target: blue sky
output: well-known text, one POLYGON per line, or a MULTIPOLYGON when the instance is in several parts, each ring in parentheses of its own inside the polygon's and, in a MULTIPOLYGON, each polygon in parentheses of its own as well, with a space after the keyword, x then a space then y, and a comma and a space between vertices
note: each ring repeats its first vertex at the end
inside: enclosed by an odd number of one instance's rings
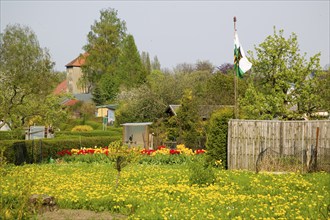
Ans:
POLYGON ((233 16, 238 18, 237 24, 238 34, 245 51, 251 50, 265 40, 267 36, 273 34, 273 27, 284 30, 284 34, 287 38, 292 32, 297 33, 301 53, 307 53, 307 58, 321 51, 321 63, 322 67, 330 63, 329 58, 330 39, 329 34, 329 16, 330 0, 316 1, 170 1, 30 1, 0 0, 1 14, 1 33, 8 24, 18 23, 29 26, 37 35, 40 45, 48 48, 53 60, 56 64, 55 69, 61 71, 65 71, 65 65, 83 52, 82 47, 88 42, 86 37, 94 20, 99 20, 100 9, 113 8, 118 11, 118 17, 126 21, 127 29, 134 37, 139 51, 148 51, 151 57, 157 55, 163 68, 172 68, 182 62, 194 63, 198 60, 208 60, 215 65, 219 66, 224 63, 233 63, 233 16))

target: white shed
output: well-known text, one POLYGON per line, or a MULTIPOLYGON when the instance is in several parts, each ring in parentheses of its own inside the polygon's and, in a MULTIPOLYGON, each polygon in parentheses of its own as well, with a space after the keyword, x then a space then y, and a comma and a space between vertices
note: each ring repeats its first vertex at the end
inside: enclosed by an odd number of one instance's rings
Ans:
POLYGON ((153 122, 145 122, 141 123, 125 123, 121 125, 124 127, 123 132, 123 142, 124 144, 128 144, 130 146, 138 146, 146 148, 148 148, 152 147, 152 138, 150 138, 149 129, 149 125, 153 124, 151 123, 153 122))

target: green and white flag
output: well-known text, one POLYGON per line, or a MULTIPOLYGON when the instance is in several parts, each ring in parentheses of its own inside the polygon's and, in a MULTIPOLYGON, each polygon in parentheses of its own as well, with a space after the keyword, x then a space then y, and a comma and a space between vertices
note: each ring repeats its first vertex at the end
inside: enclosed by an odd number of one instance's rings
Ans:
POLYGON ((234 66, 236 73, 237 76, 241 78, 242 78, 244 73, 248 71, 252 67, 252 63, 250 63, 246 57, 243 49, 239 42, 238 36, 236 31, 235 30, 234 45, 234 66))

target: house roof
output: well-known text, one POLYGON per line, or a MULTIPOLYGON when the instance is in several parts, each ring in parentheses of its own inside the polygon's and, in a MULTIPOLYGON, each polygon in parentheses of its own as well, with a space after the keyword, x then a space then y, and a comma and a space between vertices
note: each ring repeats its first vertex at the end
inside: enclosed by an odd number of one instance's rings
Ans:
POLYGON ((73 99, 68 99, 64 100, 61 104, 65 106, 72 106, 79 102, 79 100, 73 99))
POLYGON ((67 80, 62 81, 58 86, 57 86, 53 92, 53 94, 58 95, 62 93, 66 93, 68 89, 67 84, 67 80))
POLYGON ((176 117, 177 113, 177 112, 179 108, 181 105, 169 105, 167 109, 166 108, 166 113, 173 115, 175 115, 176 117))
MULTIPOLYGON (((235 106, 227 105, 200 105, 198 108, 200 116, 204 119, 206 119, 210 117, 210 116, 215 110, 226 107, 230 107, 232 108, 235 106)), ((171 116, 176 116, 179 108, 180 108, 181 105, 169 105, 166 110, 165 112, 171 116)))
POLYGON ((88 102, 92 102, 92 97, 93 97, 91 93, 83 93, 79 94, 73 94, 75 98, 79 100, 79 101, 88 102))
POLYGON ((118 104, 110 104, 106 105, 102 105, 96 106, 97 110, 99 108, 106 108, 114 110, 116 110, 118 106, 118 104))
POLYGON ((86 52, 83 54, 81 54, 76 58, 66 65, 64 66, 69 67, 81 67, 85 62, 86 58, 89 54, 86 52))

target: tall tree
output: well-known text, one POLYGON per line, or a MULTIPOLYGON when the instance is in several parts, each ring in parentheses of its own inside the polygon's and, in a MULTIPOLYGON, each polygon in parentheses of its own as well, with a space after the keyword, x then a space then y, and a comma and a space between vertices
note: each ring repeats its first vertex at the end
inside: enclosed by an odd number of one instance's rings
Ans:
POLYGON ((250 115, 248 109, 259 109, 259 116, 266 114, 273 118, 295 118, 299 117, 303 114, 310 114, 319 108, 320 104, 320 97, 316 80, 321 69, 319 61, 320 54, 313 55, 308 62, 304 56, 299 53, 299 48, 297 35, 293 33, 287 40, 283 35, 283 30, 279 30, 278 34, 274 26, 274 32, 273 36, 268 36, 265 41, 255 48, 256 56, 250 51, 251 60, 253 64, 254 88, 248 89, 251 94, 246 94, 245 98, 240 101, 243 106, 243 109, 247 110, 247 114, 250 115), (253 97, 252 93, 264 96, 250 101, 247 97, 253 97), (253 100, 265 100, 264 104, 260 106, 253 100), (313 77, 309 76, 313 73, 313 77))
POLYGON ((57 79, 56 75, 52 73, 53 63, 47 50, 41 48, 34 32, 28 27, 17 25, 8 25, 5 29, 0 39, 0 118, 12 126, 12 128, 20 128, 24 125, 31 119, 39 116, 45 119, 46 115, 51 115, 51 109, 54 109, 54 112, 59 111, 59 106, 54 105, 45 112, 40 112, 40 109, 44 109, 50 99, 54 101, 54 99, 48 96, 54 88, 54 83, 57 79))
POLYGON ((322 91, 320 95, 321 95, 322 101, 322 106, 320 110, 325 110, 329 112, 330 112, 330 104, 329 106, 330 100, 330 65, 327 70, 326 70, 322 72, 324 73, 320 74, 318 82, 320 83, 319 87, 321 91, 322 91))
POLYGON ((104 95, 103 95, 99 86, 96 86, 93 91, 92 96, 93 96, 92 99, 96 106, 97 105, 101 105, 105 103, 104 95))
POLYGON ((195 68, 193 64, 187 63, 180 63, 182 64, 177 64, 175 68, 174 67, 174 72, 177 73, 190 73, 196 70, 195 69, 195 68))
POLYGON ((224 74, 230 74, 234 72, 234 64, 229 63, 225 63, 221 65, 222 66, 217 67, 220 72, 224 74))
POLYGON ((91 26, 91 31, 88 33, 87 38, 88 42, 83 48, 89 55, 87 56, 85 64, 82 67, 83 72, 87 77, 88 80, 94 85, 98 82, 102 75, 107 74, 113 78, 110 80, 116 80, 117 77, 115 75, 121 50, 122 42, 126 35, 126 23, 118 18, 116 10, 109 8, 100 11, 100 20, 93 23, 95 24, 91 26))
POLYGON ((196 63, 196 70, 199 71, 205 71, 212 72, 214 71, 214 67, 212 63, 210 61, 206 60, 202 61, 203 60, 198 60, 196 63))
POLYGON ((183 142, 187 147, 195 149, 199 144, 199 138, 201 137, 202 131, 202 127, 201 118, 199 114, 199 106, 197 102, 196 102, 194 98, 191 90, 185 90, 184 94, 182 97, 181 101, 181 105, 177 113, 176 121, 179 132, 179 142, 183 141, 183 142))
POLYGON ((137 48, 135 44, 134 37, 131 35, 127 35, 123 42, 122 50, 119 59, 119 64, 116 73, 118 80, 117 80, 121 86, 122 85, 129 87, 132 86, 136 86, 146 81, 146 74, 147 76, 146 70, 143 65, 137 48))
POLYGON ((160 70, 161 69, 161 65, 159 61, 157 56, 154 56, 154 58, 151 65, 152 65, 152 70, 160 70))
POLYGON ((141 56, 141 60, 143 64, 147 74, 148 76, 151 72, 152 68, 151 69, 151 64, 149 54, 148 52, 142 51, 141 56))

